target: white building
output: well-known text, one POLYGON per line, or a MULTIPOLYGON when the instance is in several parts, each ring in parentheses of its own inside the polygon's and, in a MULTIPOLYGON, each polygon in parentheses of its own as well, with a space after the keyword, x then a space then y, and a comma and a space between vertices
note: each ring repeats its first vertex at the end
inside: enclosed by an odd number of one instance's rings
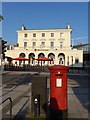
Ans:
MULTIPOLYGON (((41 61, 37 62, 39 61, 35 60, 35 59, 40 57, 44 57, 53 58, 53 61, 46 61, 41 64, 48 65, 48 64, 50 65, 54 64, 58 65, 58 64, 74 66, 82 66, 83 62, 83 50, 72 49, 71 44, 71 36, 72 28, 71 30, 70 25, 68 25, 67 28, 61 29, 51 29, 33 30, 32 29, 28 30, 24 27, 26 26, 22 26, 22 30, 17 30, 18 38, 18 47, 13 47, 15 48, 11 50, 7 50, 6 55, 7 56, 14 58, 19 57, 24 57, 30 59, 30 61, 25 61, 25 64, 29 64, 34 65, 40 64, 41 61), (34 59, 32 58, 36 58, 34 59)), ((18 64, 22 64, 18 61, 17 60, 18 64)), ((15 61, 13 61, 11 62, 15 63, 15 61)))

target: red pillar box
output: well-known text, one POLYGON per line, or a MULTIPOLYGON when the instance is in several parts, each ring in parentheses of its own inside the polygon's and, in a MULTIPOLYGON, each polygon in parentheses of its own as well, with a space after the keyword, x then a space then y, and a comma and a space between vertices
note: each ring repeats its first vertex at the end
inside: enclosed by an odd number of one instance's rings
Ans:
POLYGON ((56 66, 49 66, 50 74, 50 107, 55 110, 66 110, 67 108, 67 72, 69 68, 68 66, 54 65, 56 66))

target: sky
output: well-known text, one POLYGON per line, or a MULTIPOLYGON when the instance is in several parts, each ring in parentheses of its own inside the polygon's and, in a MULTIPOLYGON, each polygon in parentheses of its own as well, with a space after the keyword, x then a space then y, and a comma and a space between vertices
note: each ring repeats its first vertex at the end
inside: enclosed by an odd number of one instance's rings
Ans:
POLYGON ((70 23, 72 30, 71 39, 74 39, 74 44, 87 43, 88 41, 88 6, 88 2, 2 2, 2 14, 4 18, 4 19, 2 22, 2 35, 3 39, 7 41, 8 44, 17 44, 17 40, 18 38, 16 30, 21 30, 21 28, 23 24, 25 25, 27 29, 44 29, 61 28, 66 28, 68 23, 70 23))

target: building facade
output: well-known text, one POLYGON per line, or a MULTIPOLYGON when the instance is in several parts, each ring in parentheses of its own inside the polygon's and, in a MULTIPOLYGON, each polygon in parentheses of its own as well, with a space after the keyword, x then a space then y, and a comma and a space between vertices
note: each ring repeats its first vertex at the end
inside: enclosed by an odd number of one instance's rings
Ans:
POLYGON ((86 44, 82 44, 73 46, 73 48, 77 49, 78 50, 83 50, 83 67, 86 67, 84 68, 89 67, 90 67, 90 43, 86 44))
MULTIPOLYGON (((70 25, 67 25, 67 27, 63 29, 51 29, 35 30, 29 29, 31 30, 27 30, 25 26, 24 27, 23 25, 21 30, 17 30, 18 38, 18 40, 17 47, 12 48, 14 49, 7 50, 6 55, 12 58, 20 57, 24 57, 29 59, 29 61, 25 61, 25 64, 36 65, 40 65, 41 63, 41 61, 34 60, 41 57, 53 58, 53 61, 42 61, 42 65, 53 65, 53 64, 57 65, 61 64, 60 65, 79 66, 82 66, 83 64, 83 50, 72 49, 71 44, 71 36, 72 28, 71 30, 70 25)), ((19 61, 16 62, 20 65, 22 63, 19 61)), ((14 65, 16 61, 12 61, 13 63, 14 65)))

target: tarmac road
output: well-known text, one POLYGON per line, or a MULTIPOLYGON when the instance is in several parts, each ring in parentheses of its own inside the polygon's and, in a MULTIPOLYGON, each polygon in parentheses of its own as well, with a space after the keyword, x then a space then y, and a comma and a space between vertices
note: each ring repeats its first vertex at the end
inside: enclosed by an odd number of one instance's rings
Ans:
POLYGON ((89 88, 90 86, 90 80, 89 82, 90 78, 90 75, 88 74, 69 74, 68 77, 69 79, 73 79, 77 82, 79 82, 77 83, 81 86, 79 87, 85 87, 89 88))

